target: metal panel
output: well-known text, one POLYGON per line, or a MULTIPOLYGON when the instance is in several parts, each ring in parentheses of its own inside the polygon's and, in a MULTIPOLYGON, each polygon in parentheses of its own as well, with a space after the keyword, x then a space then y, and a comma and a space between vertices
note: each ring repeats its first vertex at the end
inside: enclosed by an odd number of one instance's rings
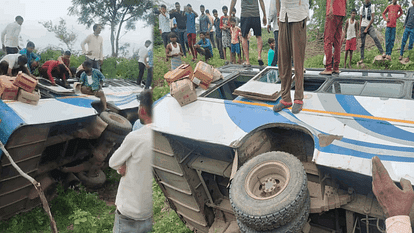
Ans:
POLYGON ((202 226, 207 226, 207 223, 205 219, 203 214, 201 213, 194 212, 194 211, 179 205, 177 205, 177 213, 190 220, 202 226))
POLYGON ((157 151, 154 150, 153 157, 153 164, 162 168, 164 168, 175 172, 181 174, 183 174, 183 172, 178 163, 176 159, 177 158, 172 157, 168 155, 162 154, 157 151))
POLYGON ((5 195, 0 198, 0 209, 5 207, 6 206, 10 205, 10 204, 23 199, 27 198, 28 194, 33 187, 34 186, 27 186, 27 187, 5 195))
POLYGON ((195 208, 198 208, 198 205, 193 196, 185 194, 181 192, 175 190, 167 186, 164 186, 167 192, 167 197, 172 197, 172 199, 178 200, 182 203, 187 204, 185 205, 191 206, 195 208))
MULTIPOLYGON (((39 161, 39 157, 35 157, 18 163, 16 164, 25 172, 27 172, 32 171, 37 169, 38 161, 39 161)), ((1 171, 0 180, 1 181, 10 177, 16 176, 20 175, 19 174, 15 168, 10 165, 2 167, 1 171)))
POLYGON ((172 174, 158 169, 156 169, 156 172, 160 179, 164 182, 179 189, 184 190, 187 192, 191 193, 191 190, 185 178, 175 175, 172 174))

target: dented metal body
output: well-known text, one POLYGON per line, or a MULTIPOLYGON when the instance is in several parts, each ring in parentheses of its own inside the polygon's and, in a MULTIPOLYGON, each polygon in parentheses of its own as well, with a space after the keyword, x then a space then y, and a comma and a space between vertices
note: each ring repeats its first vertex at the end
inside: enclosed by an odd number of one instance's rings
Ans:
MULTIPOLYGON (((77 179, 72 173, 63 173, 59 168, 74 166, 85 162, 94 157, 93 153, 108 144, 102 137, 108 125, 99 117, 99 113, 91 104, 99 102, 99 97, 76 94, 72 90, 59 87, 52 87, 45 82, 39 84, 38 87, 42 93, 42 97, 37 105, 31 105, 16 101, 0 101, 0 139, 14 160, 21 169, 41 183, 46 194, 49 198, 53 196, 56 183, 62 182, 66 187, 77 179)), ((37 195, 32 184, 19 175, 17 171, 12 167, 6 156, 1 156, 0 179, 0 219, 5 219, 23 211, 27 211, 41 203, 37 195)), ((116 106, 118 113, 133 122, 138 118, 137 111, 139 104, 135 96, 143 89, 132 82, 120 80, 107 80, 103 89, 109 102, 116 106)), ((118 144, 110 144, 116 148, 118 144)))
MULTIPOLYGON (((414 183, 414 124, 414 107, 413 74, 409 72, 351 70, 336 76, 319 76, 320 69, 308 69, 305 74, 304 106, 302 111, 294 116, 288 108, 276 114, 271 108, 281 99, 274 101, 254 100, 234 95, 235 90, 244 85, 251 85, 245 88, 252 92, 251 87, 259 87, 256 91, 260 94, 260 81, 266 90, 271 90, 270 85, 278 86, 277 68, 267 68, 261 71, 256 66, 250 69, 239 66, 230 65, 219 68, 225 79, 211 84, 208 90, 197 88, 198 100, 182 107, 168 94, 156 103, 154 107, 155 154, 154 173, 171 206, 188 226, 200 232, 239 232, 229 200, 228 185, 232 174, 249 159, 269 151, 283 151, 294 155, 303 162, 308 178, 308 187, 311 197, 311 213, 327 213, 332 224, 324 224, 320 217, 312 218, 306 232, 325 232, 321 229, 337 229, 341 224, 335 214, 338 209, 346 221, 343 225, 347 232, 353 232, 354 225, 364 220, 358 217, 365 215, 384 220, 384 216, 381 209, 372 193, 371 159, 374 155, 380 157, 393 180, 397 182, 403 177, 414 183), (274 72, 276 77, 268 76, 269 71, 274 72)), ((292 86, 292 97, 295 90, 292 86)))

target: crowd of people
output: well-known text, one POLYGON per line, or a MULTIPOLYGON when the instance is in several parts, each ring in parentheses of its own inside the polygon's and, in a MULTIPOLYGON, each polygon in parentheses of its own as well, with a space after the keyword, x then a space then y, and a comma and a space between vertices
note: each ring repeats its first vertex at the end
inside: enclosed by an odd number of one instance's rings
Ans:
MULTIPOLYGON (((395 37, 397 24, 397 20, 403 15, 403 11, 400 5, 397 4, 397 0, 392 0, 392 4, 386 7, 382 13, 383 18, 387 24, 385 36, 385 52, 377 35, 373 25, 375 15, 377 10, 370 0, 365 0, 359 11, 360 21, 356 20, 357 9, 350 9, 350 18, 346 20, 344 30, 342 27, 346 12, 346 0, 333 1, 327 0, 325 29, 324 36, 325 43, 324 48, 327 63, 325 69, 321 74, 329 75, 333 73, 340 73, 339 68, 341 48, 341 43, 346 42, 344 68, 347 68, 347 59, 349 54, 349 59, 348 68, 352 68, 351 63, 353 51, 357 49, 357 37, 361 38, 360 52, 361 58, 358 64, 362 64, 365 58, 364 53, 366 36, 368 35, 373 39, 376 46, 381 54, 383 59, 391 60, 391 56, 395 41, 395 37), (330 62, 333 55, 333 63, 330 62), (332 54, 332 47, 334 52, 332 54)), ((406 43, 409 37, 410 39, 408 48, 410 51, 413 47, 414 25, 414 9, 411 5, 407 12, 404 23, 404 32, 401 45, 399 60, 402 60, 406 43)))
MULTIPOLYGON (((191 5, 187 4, 182 12, 180 3, 175 2, 175 9, 168 11, 165 5, 161 5, 159 17, 159 27, 166 53, 167 60, 171 60, 171 64, 172 70, 181 64, 181 57, 187 57, 187 54, 192 56, 192 62, 196 61, 199 53, 207 61, 214 56, 213 52, 213 48, 218 48, 220 59, 227 60, 227 51, 230 50, 230 59, 229 63, 236 64, 242 64, 242 60, 244 60, 243 66, 251 66, 249 59, 249 40, 252 30, 258 41, 258 61, 260 65, 264 65, 261 55, 262 48, 261 27, 259 9, 259 5, 253 1, 253 4, 243 2, 242 8, 241 19, 236 17, 235 0, 230 7, 230 13, 227 6, 223 6, 221 10, 223 14, 220 18, 217 9, 212 10, 213 15, 211 15, 209 9, 206 10, 204 5, 200 5, 200 14, 194 11, 191 5), (195 18, 198 18, 199 24, 197 28, 195 18), (197 33, 200 39, 197 42, 197 33), (244 25, 245 27, 239 26, 244 25)), ((267 20, 263 1, 260 0, 260 5, 264 14, 263 23, 266 24, 267 20)))

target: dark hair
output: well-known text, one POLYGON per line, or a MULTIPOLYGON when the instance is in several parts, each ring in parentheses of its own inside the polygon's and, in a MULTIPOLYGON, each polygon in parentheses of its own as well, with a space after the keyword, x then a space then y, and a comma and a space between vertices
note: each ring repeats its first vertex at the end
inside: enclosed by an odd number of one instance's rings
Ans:
POLYGON ((71 53, 68 49, 67 51, 64 52, 64 55, 69 55, 70 57, 71 53))
POLYGON ((213 9, 212 13, 215 14, 213 13, 218 13, 216 9, 213 9))
POLYGON ((230 20, 230 22, 235 22, 236 24, 236 20, 233 16, 230 20))
POLYGON ((169 38, 177 38, 177 36, 174 32, 170 32, 169 34, 169 38))
POLYGON ((200 32, 200 35, 204 35, 205 37, 206 33, 207 32, 200 32))
POLYGON ((18 58, 18 64, 27 64, 28 60, 29 59, 25 56, 27 55, 20 55, 18 58))
POLYGON ((15 19, 15 21, 22 20, 23 20, 23 17, 21 16, 16 16, 15 19))
POLYGON ((87 60, 85 61, 84 61, 82 65, 83 65, 83 67, 93 68, 92 67, 92 62, 88 60, 87 60))
POLYGON ((353 12, 357 13, 356 9, 352 9, 351 12, 352 13, 353 12))
POLYGON ((152 107, 153 103, 152 96, 152 92, 149 90, 143 90, 137 97, 140 102, 140 106, 143 106, 146 110, 147 113, 149 117, 152 117, 152 107))
POLYGON ((145 44, 147 44, 151 45, 152 44, 151 40, 146 40, 145 44))
POLYGON ((100 24, 94 24, 93 29, 94 32, 96 30, 99 25, 100 27, 100 24))
POLYGON ((167 5, 163 4, 162 3, 161 8, 166 8, 166 6, 167 5))
POLYGON ((205 6, 204 5, 200 5, 200 9, 201 7, 205 8, 205 6))
POLYGON ((271 38, 268 39, 268 44, 275 43, 275 39, 271 37, 271 38))
POLYGON ((33 42, 29 41, 26 46, 27 47, 35 48, 35 44, 33 42))
POLYGON ((175 5, 180 5, 180 3, 179 2, 175 2, 175 5))
POLYGON ((222 9, 222 10, 226 10, 224 9, 228 10, 227 6, 223 6, 222 9))
POLYGON ((206 8, 205 13, 209 13, 209 10, 207 9, 206 8))
POLYGON ((236 8, 233 8, 233 12, 236 13, 236 8))
POLYGON ((192 7, 191 4, 187 4, 187 7, 192 7))

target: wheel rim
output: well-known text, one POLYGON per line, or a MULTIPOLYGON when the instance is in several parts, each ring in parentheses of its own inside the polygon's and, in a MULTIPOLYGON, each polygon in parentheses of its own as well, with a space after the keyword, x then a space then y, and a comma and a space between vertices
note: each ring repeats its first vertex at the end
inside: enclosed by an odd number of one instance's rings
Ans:
POLYGON ((284 164, 280 162, 276 161, 268 161, 257 165, 251 170, 247 176, 245 183, 245 189, 248 195, 253 198, 259 200, 264 200, 272 198, 276 196, 284 190, 289 182, 290 173, 288 167, 284 164))

